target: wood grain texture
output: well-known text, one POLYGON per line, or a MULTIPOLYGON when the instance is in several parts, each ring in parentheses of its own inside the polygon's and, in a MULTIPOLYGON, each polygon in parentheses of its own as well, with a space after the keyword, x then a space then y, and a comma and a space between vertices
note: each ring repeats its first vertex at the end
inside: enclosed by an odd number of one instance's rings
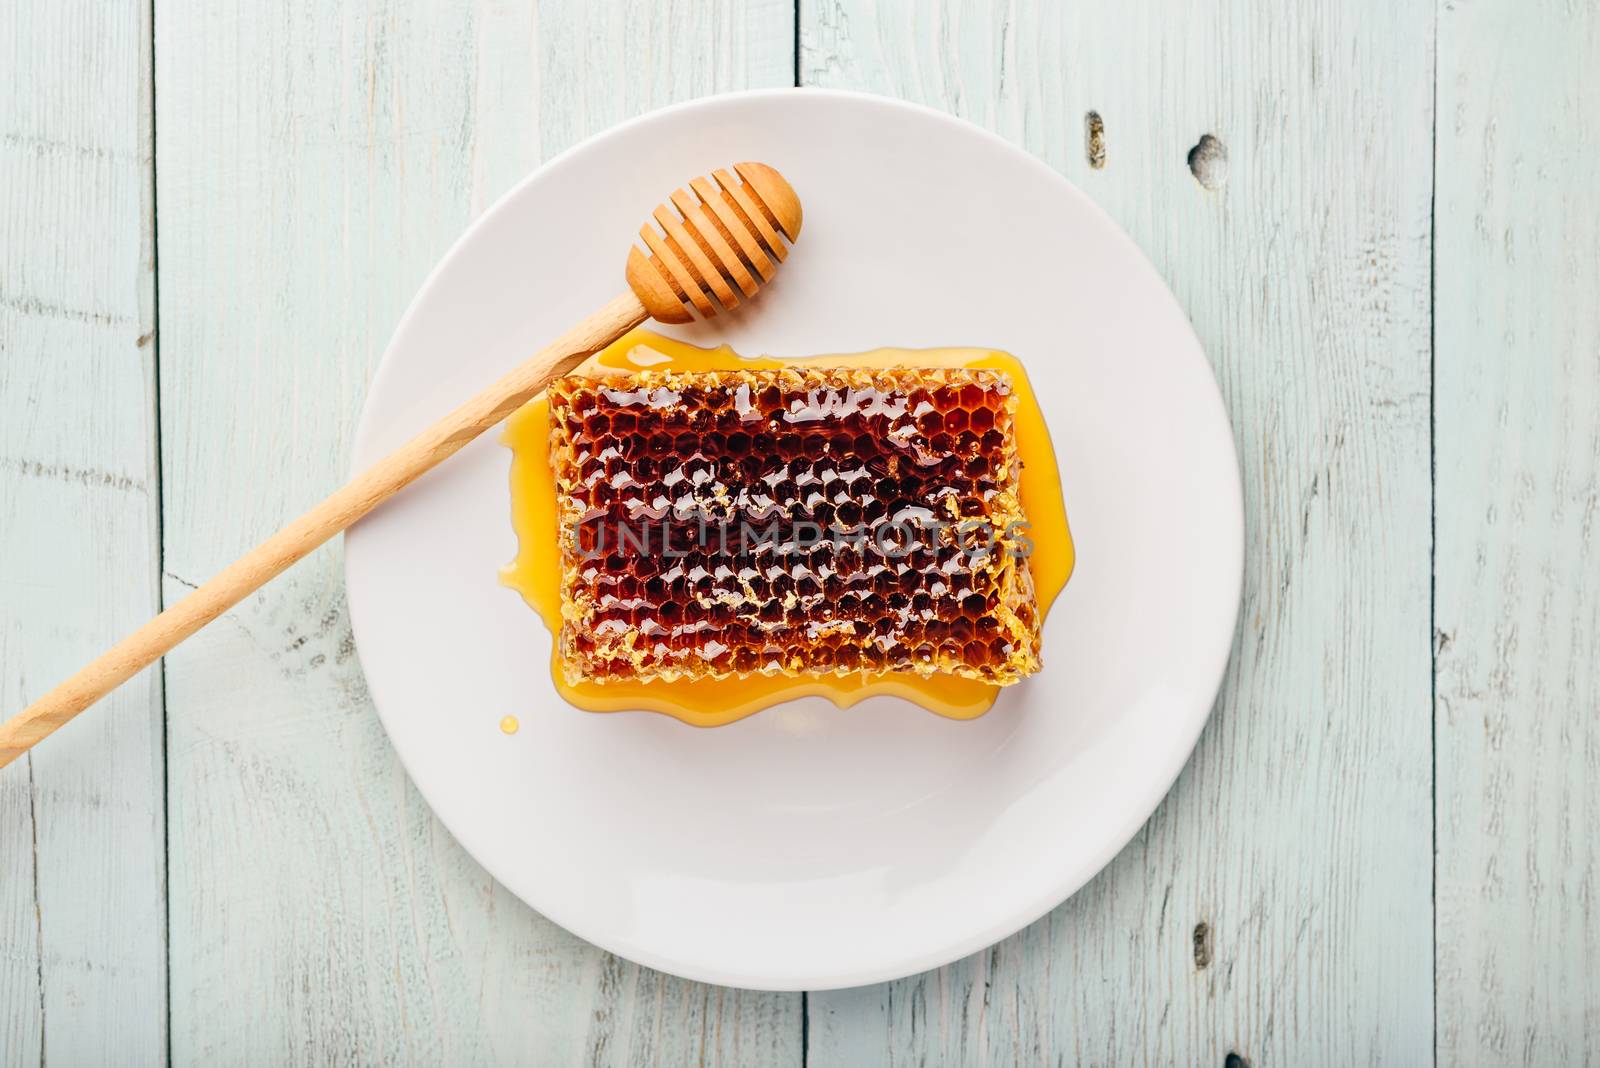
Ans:
POLYGON ((1441 1064, 1575 1065, 1600 1061, 1600 922, 1595 915, 1600 817, 1600 583, 1593 528, 1600 499, 1600 83, 1600 10, 1590 3, 1444 2, 1439 27, 1436 338, 1437 490, 1438 1057, 1441 1064))
MULTIPOLYGON (((159 607, 155 438, 149 24, 147 4, 67 1, 0 7, 0 62, 8 86, 0 94, 0 717, 17 710, 159 607)), ((159 675, 146 673, 122 690, 97 717, 62 732, 52 745, 0 772, 0 1064, 160 1064, 166 1061, 162 726, 159 675)))
MULTIPOLYGON (((1600 494, 1600 150, 1600 14, 1584 3, 1443 0, 1429 5, 1208 3, 802 0, 803 80, 919 99, 999 130, 1084 186, 1144 246, 1192 316, 1219 373, 1242 449, 1251 539, 1240 647, 1211 726, 1169 801, 1104 875, 1040 923, 973 959, 895 984, 810 996, 811 1064, 1079 1063, 1426 1063, 1434 1049, 1429 817, 1438 823, 1437 1062, 1546 1064, 1600 1060, 1594 827, 1600 818, 1593 521, 1600 494), (1437 31, 1437 801, 1428 801, 1428 242, 1434 35, 1437 31), (1101 160, 1089 162, 1085 116, 1093 109, 1101 160)), ((165 487, 156 473, 149 5, 65 1, 0 9, 0 57, 14 90, 0 95, 0 711, 13 712, 157 608, 158 513, 165 488, 168 595, 178 596, 340 481, 363 387, 403 306, 458 231, 527 170, 591 132, 673 98, 791 80, 794 8, 787 2, 482 0, 453 5, 157 1, 165 487)), ((370 710, 345 614, 338 549, 315 555, 171 659, 173 1060, 178 1063, 796 1063, 802 1054, 800 999, 682 983, 602 953, 530 913, 460 851, 407 782, 370 710)), ((160 1063, 167 1054, 160 677, 147 673, 0 778, 0 1064, 160 1063)))
MULTIPOLYGON (((156 1, 166 590, 181 594, 341 481, 364 386, 401 312, 440 255, 474 216, 544 157, 639 110, 714 90, 791 83, 793 7, 731 0, 593 5, 577 0, 494 0, 450 5, 156 1)), ((176 1063, 415 1063, 793 1063, 799 1061, 800 998, 704 988, 629 965, 574 939, 520 905, 462 853, 409 783, 375 718, 354 653, 337 547, 315 553, 168 658, 172 930, 172 1047, 176 1063)))
POLYGON ((801 5, 801 82, 900 95, 960 114, 1017 141, 1080 184, 1143 246, 1191 316, 1218 373, 1240 447, 1247 519, 1247 562, 1239 644, 1216 711, 1191 763, 1151 822, 1097 880, 1045 919, 983 954, 904 982, 810 997, 809 1061, 816 1066, 995 1063, 1223 1065, 1231 1053, 1254 1065, 1423 1064, 1432 1058, 1429 566, 1429 273, 1433 14, 1425 5, 1237 0, 1155 6, 1088 0, 1067 4, 965 0, 913 5, 864 0, 812 0, 801 5), (1103 170, 1090 165, 1084 131, 1088 111, 1100 114, 1103 170))

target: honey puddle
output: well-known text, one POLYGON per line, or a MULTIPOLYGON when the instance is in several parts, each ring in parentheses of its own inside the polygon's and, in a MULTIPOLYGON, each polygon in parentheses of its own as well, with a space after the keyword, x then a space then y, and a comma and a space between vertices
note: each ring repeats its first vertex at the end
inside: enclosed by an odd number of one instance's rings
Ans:
MULTIPOLYGON (((1029 559, 1041 620, 1072 573, 1075 556, 1061 493, 1058 468, 1042 414, 1020 361, 1007 353, 981 349, 880 349, 857 354, 820 356, 800 360, 744 359, 728 347, 705 349, 637 329, 590 358, 584 372, 659 370, 689 372, 805 366, 833 367, 960 367, 994 369, 1007 373, 1018 401, 1015 429, 1022 466, 1021 497, 1034 550, 1029 559)), ((652 710, 697 726, 720 726, 776 704, 804 696, 824 696, 843 709, 871 696, 896 696, 948 718, 970 719, 990 709, 1001 686, 948 675, 924 678, 908 672, 798 678, 761 675, 708 681, 624 681, 568 683, 553 652, 552 677, 558 692, 571 704, 590 711, 652 710)), ((540 396, 509 418, 502 440, 512 449, 511 488, 513 526, 519 541, 518 557, 501 571, 502 583, 518 591, 556 636, 561 626, 559 551, 554 477, 548 459, 550 433, 548 403, 540 396)))

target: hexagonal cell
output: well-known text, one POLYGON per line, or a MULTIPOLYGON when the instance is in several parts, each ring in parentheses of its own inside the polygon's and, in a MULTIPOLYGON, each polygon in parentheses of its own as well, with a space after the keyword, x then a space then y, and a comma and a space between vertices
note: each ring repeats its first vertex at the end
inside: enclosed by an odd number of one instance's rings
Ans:
POLYGON ((864 457, 862 461, 868 473, 874 478, 883 477, 894 472, 899 461, 897 457, 881 450, 864 457))
POLYGON ((974 383, 969 383, 962 387, 960 393, 960 405, 970 410, 977 409, 985 404, 987 397, 986 390, 974 383))
POLYGON ((960 390, 958 386, 945 385, 931 391, 931 401, 940 410, 947 413, 959 406, 960 396, 960 390))

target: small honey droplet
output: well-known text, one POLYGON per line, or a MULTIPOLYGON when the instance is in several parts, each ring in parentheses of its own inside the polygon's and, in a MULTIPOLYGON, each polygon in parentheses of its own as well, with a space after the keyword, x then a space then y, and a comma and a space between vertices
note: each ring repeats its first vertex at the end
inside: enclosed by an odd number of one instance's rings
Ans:
POLYGON ((499 726, 502 732, 507 735, 513 735, 519 730, 520 726, 519 720, 515 716, 507 715, 501 719, 499 726))

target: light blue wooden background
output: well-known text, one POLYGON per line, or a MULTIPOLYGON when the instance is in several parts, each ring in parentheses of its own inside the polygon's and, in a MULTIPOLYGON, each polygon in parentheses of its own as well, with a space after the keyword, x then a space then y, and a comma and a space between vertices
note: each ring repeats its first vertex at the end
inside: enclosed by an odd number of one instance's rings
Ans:
POLYGON ((1168 801, 1107 871, 1046 919, 970 960, 893 984, 804 997, 706 988, 599 953, 525 909, 462 853, 409 785, 374 716, 352 650, 337 547, 321 551, 0 777, 0 1064, 1082 1064, 1579 1064, 1600 1059, 1600 928, 1595 907, 1600 797, 1600 563, 1593 552, 1600 456, 1600 9, 1584 0, 1065 0, 671 0, 11 0, 0 16, 0 713, 14 712, 101 647, 335 486, 374 361, 424 274, 468 222, 539 161, 624 117, 710 91, 800 83, 866 89, 944 107, 1017 141, 1087 189, 1145 248, 1190 313, 1218 372, 1243 457, 1250 546, 1238 646, 1213 721, 1168 801), (1197 182, 1186 155, 1209 132, 1227 149, 1227 171, 1197 182), (1091 108, 1105 117, 1107 163, 1090 169, 1083 132, 1091 108))

